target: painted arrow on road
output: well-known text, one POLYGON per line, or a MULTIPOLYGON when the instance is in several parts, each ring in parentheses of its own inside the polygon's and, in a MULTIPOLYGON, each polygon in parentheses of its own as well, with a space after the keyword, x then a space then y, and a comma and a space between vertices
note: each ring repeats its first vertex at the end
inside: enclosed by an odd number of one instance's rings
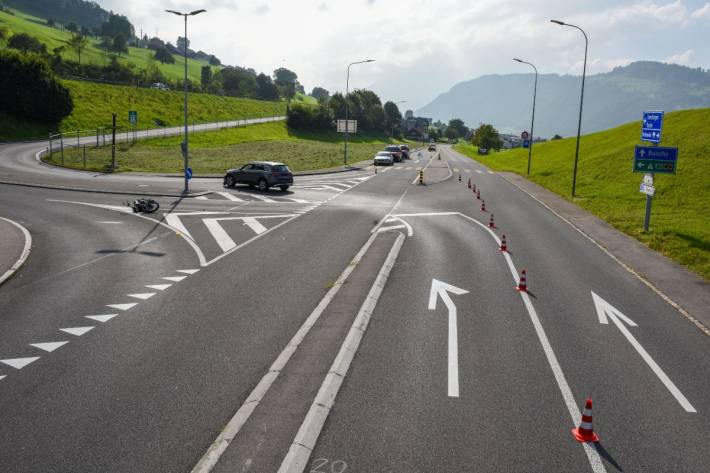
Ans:
POLYGON ((449 295, 449 292, 458 295, 465 294, 469 292, 465 290, 432 278, 428 309, 432 311, 436 309, 438 297, 441 297, 448 310, 449 314, 448 323, 449 327, 448 340, 448 397, 459 397, 458 353, 457 318, 457 310, 455 305, 449 295))
POLYGON ((651 357, 648 353, 629 331, 624 324, 634 327, 638 326, 635 322, 626 316, 606 301, 592 291, 592 296, 594 301, 600 324, 608 324, 609 318, 611 320, 657 376, 685 410, 690 413, 697 412, 687 399, 665 373, 651 357))

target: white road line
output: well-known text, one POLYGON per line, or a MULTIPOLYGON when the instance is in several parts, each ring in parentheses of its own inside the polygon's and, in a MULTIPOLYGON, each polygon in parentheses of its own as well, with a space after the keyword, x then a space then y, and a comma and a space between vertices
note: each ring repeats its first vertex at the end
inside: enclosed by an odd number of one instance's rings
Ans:
POLYGON ((189 269, 185 270, 177 270, 177 272, 178 272, 191 275, 196 273, 200 271, 199 269, 189 269))
POLYGON ((126 296, 136 298, 142 300, 147 300, 157 294, 155 293, 140 293, 136 294, 129 294, 126 296))
POLYGON ((256 194, 248 194, 252 197, 258 200, 269 203, 278 203, 278 201, 276 201, 268 197, 262 195, 256 194))
POLYGON ((263 233, 268 229, 260 223, 256 218, 248 217, 241 218, 245 224, 258 235, 263 233))
POLYGON ((389 231, 406 228, 405 225, 401 224, 402 225, 387 226, 383 226, 378 229, 378 232, 384 232, 389 231))
POLYGON ((405 239, 404 235, 400 234, 395 241, 354 321, 309 410, 291 446, 278 471, 280 473, 302 473, 306 467, 319 435, 334 403, 337 395, 368 326, 370 319, 379 299, 405 239))
POLYGON ((240 198, 231 193, 227 192, 215 192, 228 200, 236 202, 246 202, 246 200, 240 198))
POLYGON ((203 219, 203 222, 223 252, 226 252, 236 247, 236 243, 234 241, 219 223, 218 220, 220 219, 203 219))
POLYGON ((496 174, 492 171, 488 170, 487 173, 490 174, 496 174))
POLYGON ((156 285, 146 285, 145 287, 158 290, 163 291, 168 288, 172 286, 172 284, 160 284, 156 285))
POLYGON ((453 168, 453 171, 456 172, 460 172, 458 168, 453 168))
POLYGON ((120 224, 124 222, 116 221, 100 221, 97 223, 104 224, 120 224))
POLYGON ((161 279, 168 280, 174 282, 179 282, 185 279, 188 276, 172 276, 168 277, 164 277, 161 279))
POLYGON ((14 262, 12 266, 0 276, 0 285, 7 280, 16 272, 21 268, 29 256, 32 244, 32 238, 30 233, 25 227, 14 221, 0 216, 0 220, 7 222, 16 227, 21 231, 24 237, 24 244, 23 249, 18 260, 14 262))
POLYGON ((86 318, 104 323, 108 321, 117 316, 119 315, 117 314, 105 314, 103 315, 93 315, 83 316, 86 318))
POLYGON ((0 362, 7 365, 19 370, 41 358, 39 357, 27 357, 23 358, 19 358, 0 360, 0 362))
MULTIPOLYGON (((191 473, 208 473, 212 471, 229 445, 238 434, 295 352, 333 299, 345 283, 352 272, 358 265, 378 235, 376 226, 371 235, 352 260, 346 267, 313 311, 300 327, 284 349, 272 364, 268 371, 262 378, 243 403, 193 469, 191 473)), ((380 226, 396 208, 408 192, 405 191, 395 205, 383 219, 378 226, 380 226)))
POLYGON ((95 326, 86 326, 82 327, 62 328, 61 327, 60 331, 73 335, 77 336, 81 336, 92 330, 95 326))
POLYGON ((138 305, 138 303, 125 303, 123 304, 117 304, 107 305, 107 308, 108 307, 123 311, 126 311, 138 305))
POLYGON ((471 173, 471 170, 469 169, 465 169, 464 172, 469 173, 471 173))
POLYGON ((6 375, 0 375, 0 380, 4 380, 2 379, 6 378, 6 375))
POLYGON ((482 174, 483 172, 481 170, 477 169, 476 170, 475 169, 476 173, 482 174))
POLYGON ((29 344, 29 345, 42 350, 46 352, 52 352, 64 345, 70 342, 67 341, 62 341, 58 342, 39 343, 29 344))
POLYGON ((195 197, 195 199, 202 200, 209 200, 206 196, 202 195, 203 196, 199 196, 195 197))

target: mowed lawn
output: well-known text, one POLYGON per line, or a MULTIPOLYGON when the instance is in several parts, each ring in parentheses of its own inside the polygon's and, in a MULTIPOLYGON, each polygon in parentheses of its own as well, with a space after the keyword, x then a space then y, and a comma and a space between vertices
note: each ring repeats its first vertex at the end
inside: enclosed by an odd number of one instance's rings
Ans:
MULTIPOLYGON (((710 282, 710 138, 707 131, 710 120, 710 109, 698 109, 668 113, 665 117, 662 145, 679 147, 677 175, 656 175, 656 195, 654 196, 650 232, 643 233, 645 196, 638 191, 643 174, 632 172, 634 146, 640 143, 641 121, 582 137, 577 182, 577 198, 571 199, 572 173, 576 138, 571 138, 534 145, 530 179, 597 215, 618 229, 630 235, 692 270, 710 282)), ((497 171, 511 171, 525 176, 528 150, 522 148, 494 153, 487 156, 478 156, 474 146, 462 144, 454 148, 497 171)))
MULTIPOLYGON (((293 171, 313 170, 341 166, 343 162, 343 148, 342 135, 335 133, 316 134, 290 130, 283 121, 210 132, 190 134, 190 164, 195 174, 221 174, 226 170, 254 160, 269 160, 286 162, 293 171)), ((134 144, 118 144, 116 153, 119 172, 147 172, 170 173, 182 172, 183 164, 179 146, 182 137, 171 137, 141 141, 134 144)), ((348 146, 348 161, 352 163, 370 159, 389 142, 386 137, 352 136, 348 146)), ((87 147, 86 170, 107 171, 111 161, 111 148, 105 147, 96 149, 87 147)), ((64 154, 64 166, 84 169, 83 150, 67 149, 64 154)), ((54 164, 62 164, 60 153, 55 153, 51 159, 54 164)))

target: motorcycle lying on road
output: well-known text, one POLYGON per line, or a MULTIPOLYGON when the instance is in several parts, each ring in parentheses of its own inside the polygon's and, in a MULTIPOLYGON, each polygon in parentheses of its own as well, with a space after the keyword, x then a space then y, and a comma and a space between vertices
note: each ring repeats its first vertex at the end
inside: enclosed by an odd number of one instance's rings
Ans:
POLYGON ((159 203, 153 199, 143 198, 134 200, 133 202, 124 202, 124 204, 132 208, 134 213, 153 213, 159 209, 159 203))

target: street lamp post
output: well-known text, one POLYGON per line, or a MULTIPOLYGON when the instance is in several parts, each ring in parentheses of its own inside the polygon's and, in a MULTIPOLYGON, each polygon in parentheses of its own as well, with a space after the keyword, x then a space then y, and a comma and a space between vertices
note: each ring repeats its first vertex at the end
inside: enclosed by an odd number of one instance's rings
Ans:
POLYGON ((187 56, 188 43, 187 40, 187 20, 188 16, 193 16, 207 11, 205 9, 201 9, 187 13, 183 13, 171 10, 167 10, 165 11, 176 15, 184 17, 184 138, 182 151, 184 159, 184 192, 186 195, 189 191, 189 182, 188 171, 189 165, 188 142, 188 86, 187 77, 188 73, 187 56))
POLYGON ((347 70, 346 83, 345 106, 345 122, 344 145, 344 165, 347 165, 347 153, 348 131, 349 126, 348 119, 348 103, 349 85, 349 81, 350 67, 353 65, 371 62, 374 62, 374 59, 366 59, 368 60, 359 61, 348 64, 347 70))
POLYGON ((575 25, 570 24, 557 20, 549 20, 552 22, 562 26, 567 26, 578 29, 583 34, 585 41, 585 47, 583 71, 581 93, 579 112, 579 116, 577 137, 575 157, 573 176, 572 193, 572 197, 575 197, 577 171, 578 163, 580 140, 581 126, 585 81, 588 44, 588 38, 583 29, 575 25))
POLYGON ((534 120, 535 114, 536 96, 536 92, 538 76, 538 72, 536 67, 532 63, 516 58, 512 60, 522 63, 530 65, 534 69, 535 73, 534 90, 533 99, 532 116, 530 134, 530 140, 529 147, 527 171, 527 175, 531 174, 530 173, 531 161, 531 154, 533 145, 534 137, 534 120))
MULTIPOLYGON (((404 100, 401 101, 398 101, 393 104, 398 105, 407 102, 404 100)), ((394 131, 395 125, 393 122, 392 127, 392 136, 394 139, 394 131)))

